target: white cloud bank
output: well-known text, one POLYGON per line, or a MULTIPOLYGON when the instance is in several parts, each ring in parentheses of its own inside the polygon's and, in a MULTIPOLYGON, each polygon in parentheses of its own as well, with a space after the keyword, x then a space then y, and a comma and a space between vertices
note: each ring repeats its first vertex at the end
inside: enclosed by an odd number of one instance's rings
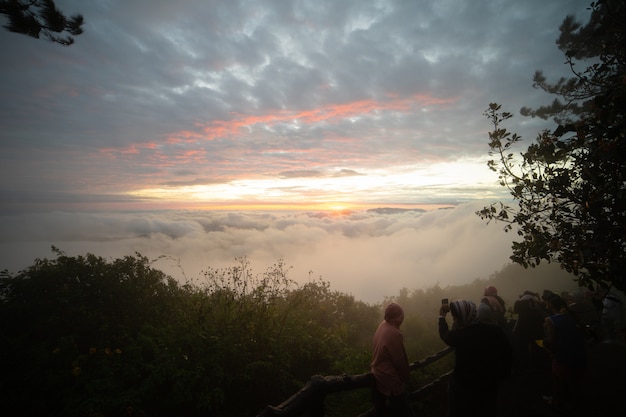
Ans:
POLYGON ((378 302, 385 296, 395 296, 401 288, 425 288, 437 284, 444 286, 470 282, 477 278, 486 278, 510 262, 511 242, 515 235, 503 232, 501 224, 486 224, 473 213, 489 203, 475 202, 460 205, 453 209, 385 214, 358 211, 348 215, 333 215, 309 212, 180 212, 74 213, 62 212, 0 216, 0 268, 15 272, 32 264, 35 258, 54 257, 50 249, 52 244, 71 256, 92 253, 107 258, 116 258, 138 252, 152 259, 164 255, 168 257, 155 263, 155 267, 183 280, 181 270, 172 259, 178 259, 187 279, 198 279, 204 269, 237 265, 235 258, 246 256, 254 273, 261 273, 281 258, 291 267, 290 278, 300 283, 320 277, 331 284, 332 289, 348 293, 363 301, 378 302))

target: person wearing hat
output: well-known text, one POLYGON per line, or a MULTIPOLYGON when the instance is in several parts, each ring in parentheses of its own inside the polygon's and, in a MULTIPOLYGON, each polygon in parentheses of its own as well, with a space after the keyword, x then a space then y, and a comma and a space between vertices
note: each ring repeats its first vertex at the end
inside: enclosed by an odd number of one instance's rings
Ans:
POLYGON ((485 288, 481 302, 477 308, 479 321, 489 324, 498 325, 504 327, 507 323, 505 317, 505 301, 498 295, 496 286, 489 285, 485 288))
POLYGON ((471 415, 472 416, 493 417, 497 416, 497 400, 499 382, 510 375, 512 364, 512 348, 502 328, 479 321, 476 305, 470 300, 458 300, 450 303, 448 309, 445 305, 440 306, 438 324, 440 337, 447 345, 453 347, 455 352, 455 363, 452 375, 448 387, 448 413, 450 417, 471 415), (453 321, 451 330, 446 320, 447 311, 451 313, 453 321))
POLYGON ((371 366, 371 371, 375 379, 375 386, 373 390, 373 403, 376 416, 392 416, 413 417, 413 413, 408 400, 407 385, 410 374, 409 363, 404 344, 404 337, 399 328, 404 319, 403 309, 396 303, 391 303, 384 309, 384 319, 379 325, 373 337, 373 354, 371 366))

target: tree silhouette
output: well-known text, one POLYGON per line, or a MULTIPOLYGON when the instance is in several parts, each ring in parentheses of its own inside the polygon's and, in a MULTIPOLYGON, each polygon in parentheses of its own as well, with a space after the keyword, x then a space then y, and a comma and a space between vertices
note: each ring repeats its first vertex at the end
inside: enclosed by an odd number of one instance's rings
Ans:
POLYGON ((488 221, 494 220, 506 222, 505 230, 510 232, 515 225, 521 241, 513 242, 511 259, 525 267, 538 265, 542 261, 556 261, 566 270, 577 275, 580 283, 590 286, 594 284, 613 285, 622 291, 626 288, 626 118, 626 4, 622 0, 601 0, 591 4, 592 15, 585 26, 568 16, 560 27, 561 34, 557 43, 574 75, 550 84, 539 70, 534 77, 535 86, 558 97, 549 105, 534 110, 523 108, 521 114, 555 120, 559 126, 552 132, 544 130, 518 159, 511 151, 522 138, 506 130, 501 125, 513 115, 503 111, 498 103, 491 103, 485 114, 495 127, 489 135, 490 155, 497 157, 487 165, 499 174, 500 184, 508 188, 514 200, 520 205, 516 208, 499 202, 476 213, 488 221), (587 65, 580 70, 577 64, 587 65))
POLYGON ((68 18, 57 8, 53 0, 0 0, 0 13, 8 17, 8 23, 3 27, 11 32, 27 35, 38 39, 42 36, 53 42, 66 46, 73 44, 75 39, 72 37, 83 33, 83 28, 84 20, 82 15, 76 14, 68 18))

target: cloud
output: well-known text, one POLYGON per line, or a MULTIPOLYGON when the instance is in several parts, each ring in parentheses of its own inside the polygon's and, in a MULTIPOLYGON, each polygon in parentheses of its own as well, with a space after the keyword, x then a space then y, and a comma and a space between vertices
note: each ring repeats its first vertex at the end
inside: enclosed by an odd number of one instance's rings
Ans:
POLYGON ((219 184, 224 182, 222 181, 218 181, 202 178, 194 178, 194 179, 175 181, 177 180, 163 182, 160 185, 167 187, 193 186, 196 185, 219 184))
MULTIPOLYGON (((0 70, 4 84, 0 106, 2 176, 6 193, 122 194, 167 183, 171 186, 260 177, 277 172, 350 170, 355 172, 392 171, 410 166, 425 167, 443 161, 459 162, 485 156, 488 126, 480 114, 490 101, 502 102, 509 111, 546 102, 546 96, 531 87, 531 76, 538 67, 555 77, 569 73, 554 43, 561 20, 569 13, 585 16, 588 1, 562 2, 505 2, 485 0, 464 4, 452 1, 403 2, 387 0, 374 3, 351 0, 301 1, 294 3, 228 1, 206 2, 189 0, 172 5, 170 1, 132 2, 80 2, 67 0, 61 6, 68 13, 82 13, 86 19, 85 31, 71 48, 61 48, 20 35, 4 33, 0 42, 13 56, 0 70)), ((509 128, 532 140, 544 122, 515 118, 509 128)))
POLYGON ((346 169, 341 169, 341 170, 333 174, 334 177, 343 177, 358 176, 365 175, 354 170, 346 169))
POLYGON ((280 178, 303 178, 318 177, 322 176, 322 173, 318 171, 312 170, 297 170, 295 171, 285 171, 281 172, 278 174, 280 178))
POLYGON ((202 279, 201 271, 211 268, 221 268, 236 265, 236 257, 246 257, 255 272, 260 273, 279 259, 292 266, 290 277, 301 284, 318 277, 330 282, 333 289, 352 294, 357 298, 371 302, 381 301, 384 296, 395 295, 402 288, 425 288, 438 284, 442 286, 470 282, 477 278, 486 278, 509 263, 511 235, 504 233, 500 224, 486 225, 473 213, 487 202, 460 205, 454 209, 425 211, 397 211, 392 214, 378 211, 361 211, 346 213, 296 212, 194 212, 66 213, 62 212, 7 216, 0 217, 0 224, 4 232, 0 238, 1 267, 14 271, 31 264, 35 257, 51 257, 50 246, 54 245, 70 255, 93 253, 100 256, 115 258, 138 252, 152 259, 165 256, 154 265, 180 279, 202 279))
MULTIPOLYGON (((568 13, 585 20, 589 1, 417 1, 305 0, 294 2, 258 1, 149 0, 92 2, 65 0, 58 5, 66 14, 81 13, 86 17, 85 31, 69 49, 5 31, 0 36, 0 46, 12 54, 0 67, 3 86, 0 96, 0 213, 2 265, 13 270, 30 264, 35 257, 49 256, 52 244, 73 255, 89 251, 114 258, 138 251, 155 260, 174 274, 198 277, 202 268, 232 265, 236 256, 247 256, 258 271, 280 258, 294 266, 292 277, 301 282, 319 274, 338 289, 371 301, 396 292, 399 287, 445 285, 487 276, 508 262, 511 238, 496 225, 485 226, 474 214, 477 199, 500 199, 509 197, 486 166, 489 125, 481 114, 489 102, 499 102, 507 112, 543 104, 553 99, 531 87, 534 70, 543 69, 552 80, 570 73, 555 45, 559 24, 568 13), (384 208, 418 204, 457 205, 453 210, 420 212, 396 210, 320 212, 160 211, 173 208, 330 205, 341 210, 342 202, 384 208)), ((547 125, 545 121, 516 117, 505 127, 530 141, 547 125)))

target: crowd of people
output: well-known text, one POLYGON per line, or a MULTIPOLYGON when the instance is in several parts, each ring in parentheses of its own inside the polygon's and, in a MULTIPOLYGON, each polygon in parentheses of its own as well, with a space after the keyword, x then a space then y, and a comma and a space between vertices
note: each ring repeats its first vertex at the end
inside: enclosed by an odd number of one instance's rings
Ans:
MULTIPOLYGON (((599 286, 596 291, 565 292, 560 294, 545 289, 541 295, 531 291, 524 291, 509 310, 494 286, 487 286, 478 305, 469 300, 443 301, 439 311, 438 327, 441 340, 455 350, 455 362, 453 372, 448 385, 448 416, 498 416, 497 399, 500 383, 511 375, 540 370, 549 378, 543 399, 553 407, 570 412, 576 410, 580 397, 580 385, 587 372, 587 347, 589 343, 608 342, 625 339, 622 300, 607 288, 599 286), (447 321, 448 312, 452 317, 452 326, 447 321)), ((409 363, 400 326, 405 318, 401 305, 390 303, 385 310, 385 316, 375 333, 371 370, 376 382, 373 392, 374 408, 377 416, 414 416, 408 399, 409 363)))

